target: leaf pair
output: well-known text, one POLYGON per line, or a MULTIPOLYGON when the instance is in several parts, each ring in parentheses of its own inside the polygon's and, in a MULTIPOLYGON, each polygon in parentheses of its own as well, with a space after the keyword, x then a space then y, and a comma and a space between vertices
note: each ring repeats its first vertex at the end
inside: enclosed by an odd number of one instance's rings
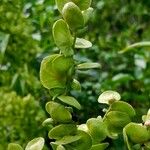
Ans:
MULTIPOLYGON (((61 19, 57 21, 56 21, 53 26, 53 34, 54 40, 57 46, 61 51, 61 53, 65 55, 66 56, 72 56, 74 53, 73 48, 74 40, 71 34, 69 27, 66 22, 62 19, 61 19)), ((81 38, 77 38, 75 42, 75 48, 90 48, 92 45, 92 43, 86 40, 81 38)), ((79 17, 78 20, 80 20, 79 17)))
POLYGON ((72 82, 72 77, 74 73, 74 62, 73 58, 69 57, 63 57, 65 56, 58 54, 54 54, 56 55, 47 56, 49 57, 44 58, 41 64, 40 74, 40 78, 42 85, 46 88, 51 90, 51 94, 54 95, 58 94, 63 94, 69 83, 70 82, 72 82))
POLYGON ((115 101, 115 102, 111 104, 109 109, 105 115, 104 120, 104 121, 107 125, 108 131, 110 133, 107 135, 111 137, 114 133, 115 134, 121 133, 123 129, 126 125, 132 121, 132 119, 135 115, 135 111, 132 106, 125 102, 119 101, 115 101))

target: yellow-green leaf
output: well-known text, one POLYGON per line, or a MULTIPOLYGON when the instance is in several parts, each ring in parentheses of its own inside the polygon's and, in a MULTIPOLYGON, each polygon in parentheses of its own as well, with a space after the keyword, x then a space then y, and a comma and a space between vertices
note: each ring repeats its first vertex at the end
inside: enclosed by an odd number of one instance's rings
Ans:
POLYGON ((81 105, 79 103, 74 97, 61 95, 61 96, 58 97, 58 99, 64 103, 65 103, 78 109, 81 109, 81 105))
POLYGON ((78 29, 84 26, 84 19, 81 11, 77 5, 76 6, 73 2, 69 2, 65 4, 63 8, 62 13, 63 17, 71 29, 74 30, 78 29))
POLYGON ((54 40, 57 46, 65 56, 70 56, 74 54, 72 47, 73 45, 73 38, 71 34, 68 26, 66 22, 62 19, 61 19, 57 21, 56 21, 53 26, 53 34, 54 40))

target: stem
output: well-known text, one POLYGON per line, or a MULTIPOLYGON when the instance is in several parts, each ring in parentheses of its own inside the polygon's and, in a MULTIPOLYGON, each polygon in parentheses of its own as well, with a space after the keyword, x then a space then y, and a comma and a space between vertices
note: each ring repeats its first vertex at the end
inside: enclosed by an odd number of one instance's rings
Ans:
POLYGON ((118 52, 121 54, 124 53, 134 48, 145 47, 150 47, 150 41, 147 41, 143 42, 139 42, 128 46, 124 49, 118 52))

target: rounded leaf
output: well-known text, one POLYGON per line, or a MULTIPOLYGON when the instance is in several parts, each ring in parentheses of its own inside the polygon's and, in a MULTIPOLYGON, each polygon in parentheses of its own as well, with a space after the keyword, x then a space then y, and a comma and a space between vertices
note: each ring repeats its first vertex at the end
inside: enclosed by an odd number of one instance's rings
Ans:
POLYGON ((41 63, 40 72, 40 80, 43 86, 48 89, 55 88, 64 88, 65 85, 61 85, 63 84, 57 80, 57 75, 53 68, 52 67, 52 62, 55 58, 59 56, 59 54, 53 54, 55 55, 48 56, 43 59, 41 63))
POLYGON ((61 95, 61 96, 58 97, 58 99, 64 103, 65 103, 78 109, 81 109, 81 105, 79 103, 74 97, 61 95))
POLYGON ((92 146, 91 150, 105 150, 109 145, 109 143, 100 143, 102 144, 97 144, 92 146))
POLYGON ((65 4, 71 0, 55 0, 57 7, 60 12, 62 12, 62 10, 65 4))
POLYGON ((57 56, 53 61, 52 64, 52 68, 58 73, 62 80, 64 78, 62 77, 66 75, 67 76, 72 76, 74 72, 74 61, 72 57, 65 57, 62 55, 57 56), (72 68, 71 72, 72 71, 70 74, 70 68, 71 70, 72 68))
POLYGON ((56 21, 53 26, 53 34, 54 40, 57 46, 65 56, 70 56, 74 54, 72 47, 73 45, 73 38, 71 34, 68 26, 66 22, 62 19, 61 19, 57 21, 56 21))
POLYGON ((101 103, 111 104, 115 101, 117 101, 121 99, 121 97, 119 93, 114 91, 108 90, 110 91, 106 91, 101 94, 98 99, 98 102, 101 103))
POLYGON ((26 147, 25 150, 42 150, 44 146, 44 138, 40 137, 38 138, 36 138, 29 142, 26 147))
POLYGON ((59 125, 55 127, 49 131, 48 135, 50 139, 59 139, 64 137, 65 136, 69 135, 73 135, 77 132, 77 128, 76 125, 72 124, 62 124, 60 125, 59 125))
POLYGON ((109 111, 118 111, 126 113, 131 117, 134 117, 135 115, 135 111, 133 107, 129 104, 125 102, 121 101, 117 101, 113 103, 110 107, 109 111))
POLYGON ((69 2, 65 4, 63 8, 62 13, 63 17, 69 26, 72 30, 75 30, 84 26, 84 19, 81 11, 77 5, 76 6, 73 2, 69 2))
POLYGON ((128 114, 127 114, 123 112, 116 111, 112 111, 107 114, 106 115, 104 121, 107 124, 108 128, 109 131, 114 133, 118 133, 122 132, 123 127, 125 127, 129 122, 130 124, 131 120, 128 114))
POLYGON ((84 18, 84 22, 87 23, 88 22, 90 18, 93 13, 93 10, 95 10, 91 7, 90 7, 86 10, 82 11, 83 16, 84 18))
POLYGON ((72 117, 70 112, 69 112, 67 108, 66 108, 62 105, 58 103, 54 102, 50 101, 52 102, 48 102, 46 105, 46 110, 50 115, 53 120, 57 122, 64 123, 72 122, 71 121, 72 117))
POLYGON ((47 118, 47 119, 43 121, 42 125, 45 127, 49 127, 51 130, 53 128, 54 120, 51 118, 47 118))
POLYGON ((19 144, 11 143, 8 145, 8 149, 6 150, 23 150, 23 149, 19 144))
POLYGON ((77 38, 75 44, 75 48, 88 48, 92 47, 92 43, 89 41, 81 38, 77 38))
POLYGON ((85 10, 89 8, 91 4, 92 0, 72 0, 81 10, 85 10))
POLYGON ((88 132, 91 136, 93 140, 94 143, 98 143, 104 140, 107 136, 107 127, 106 125, 101 118, 92 118, 88 120, 87 123, 86 123, 89 130, 89 132, 88 132))
POLYGON ((65 150, 65 148, 61 145, 60 144, 57 148, 57 150, 65 150))
MULTIPOLYGON (((69 145, 71 148, 79 150, 86 150, 90 149, 92 145, 92 141, 91 136, 87 133, 83 131, 79 130, 78 131, 77 135, 81 136, 81 138, 77 141, 70 144, 69 145)), ((68 147, 67 144, 66 147, 68 147)))
POLYGON ((125 127, 125 130, 126 134, 130 141, 132 141, 132 142, 137 144, 140 143, 144 143, 149 141, 150 139, 150 135, 146 127, 141 124, 131 123, 129 124, 125 127))

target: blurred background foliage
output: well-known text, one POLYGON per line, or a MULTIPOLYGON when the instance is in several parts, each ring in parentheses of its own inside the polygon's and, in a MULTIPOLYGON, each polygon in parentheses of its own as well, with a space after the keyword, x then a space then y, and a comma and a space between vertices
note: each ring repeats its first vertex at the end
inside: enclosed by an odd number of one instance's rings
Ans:
MULTIPOLYGON (((54 42, 51 31, 54 21, 60 17, 57 9, 54 0, 14 0, 0 0, 0 50, 0 131, 0 150, 6 150, 6 145, 10 142, 17 142, 23 145, 32 138, 42 135, 41 132, 44 133, 41 126, 42 122, 47 114, 44 111, 44 104, 50 98, 46 90, 41 85, 39 81, 39 73, 40 63, 43 57, 58 51, 54 42)), ((81 62, 88 61, 99 62, 102 66, 100 70, 81 71, 76 75, 82 84, 82 92, 78 92, 72 91, 72 94, 79 100, 83 107, 82 112, 75 111, 74 118, 80 123, 85 122, 88 118, 103 114, 102 110, 104 106, 98 104, 97 99, 100 93, 106 90, 117 90, 122 96, 122 100, 126 101, 133 105, 137 113, 136 121, 140 121, 141 115, 146 113, 150 105, 150 48, 139 48, 124 54, 120 54, 117 52, 130 44, 141 41, 150 41, 150 1, 146 0, 93 0, 94 11, 89 22, 85 28, 79 32, 78 37, 84 37, 92 41, 93 45, 92 49, 77 51, 75 58, 81 62)), ((119 150, 122 144, 122 140, 119 139, 114 142, 110 141, 115 148, 115 150, 119 150)), ((111 147, 108 148, 113 150, 111 147)))

